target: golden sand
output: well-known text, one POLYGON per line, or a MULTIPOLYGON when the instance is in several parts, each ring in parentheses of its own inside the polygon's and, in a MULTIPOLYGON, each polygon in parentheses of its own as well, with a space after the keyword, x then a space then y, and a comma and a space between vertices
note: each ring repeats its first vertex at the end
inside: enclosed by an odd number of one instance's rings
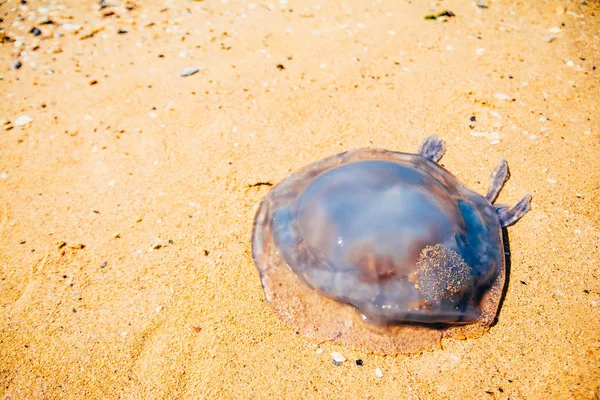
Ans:
POLYGON ((600 9, 596 1, 489 1, 487 10, 466 1, 281 1, 248 3, 230 0, 138 2, 109 1, 104 9, 96 1, 8 1, 0 4, 0 288, 0 397, 13 399, 92 398, 160 399, 173 398, 498 398, 527 399, 600 397, 600 215, 597 204, 600 193, 600 50, 600 9), (345 150, 367 146, 411 152, 433 131, 449 144, 442 164, 467 186, 483 194, 499 157, 507 158, 512 174, 498 201, 514 205, 527 191, 533 195, 532 210, 510 230, 511 261, 508 289, 496 324, 479 339, 442 339, 442 348, 418 355, 383 357, 305 338, 280 321, 267 304, 250 252, 250 237, 256 206, 273 184, 308 163, 345 150), (445 21, 424 19, 445 10, 455 13, 445 21), (333 350, 348 359, 337 367, 331 363, 333 350), (183 77, 179 73, 192 66, 199 72, 183 77))

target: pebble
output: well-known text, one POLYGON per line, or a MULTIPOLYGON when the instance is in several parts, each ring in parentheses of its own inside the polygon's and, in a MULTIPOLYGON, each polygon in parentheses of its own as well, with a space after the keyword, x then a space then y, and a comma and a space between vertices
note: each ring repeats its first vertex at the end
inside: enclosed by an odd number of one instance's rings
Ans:
POLYGON ((486 50, 485 48, 480 48, 476 49, 476 55, 479 55, 480 56, 484 54, 486 50))
POLYGON ((4 180, 7 179, 8 176, 6 172, 2 171, 4 172, 0 173, 0 178, 4 180))
POLYGON ((46 15, 42 15, 36 22, 37 24, 42 25, 48 24, 52 24, 52 20, 50 18, 48 14, 44 14, 46 15))
POLYGON ((548 29, 548 31, 551 33, 559 33, 561 32, 561 28, 557 27, 553 27, 548 29))
POLYGON ((383 376, 383 374, 380 368, 376 368, 375 372, 378 378, 382 378, 383 376))
POLYGON ((42 34, 41 30, 35 27, 31 30, 31 32, 34 36, 38 36, 42 34))
POLYGON ((337 366, 340 366, 344 361, 345 363, 346 359, 343 355, 338 352, 335 352, 335 351, 331 353, 331 355, 333 358, 333 364, 337 366))
POLYGON ((22 65, 22 63, 18 60, 14 60, 11 64, 11 69, 16 70, 20 69, 22 65))
POLYGON ((557 37, 555 36, 549 36, 544 39, 547 43, 551 43, 557 39, 557 37))
POLYGON ((594 300, 596 301, 591 301, 590 304, 592 307, 599 307, 600 305, 600 301, 594 300))
POLYGON ((475 2, 474 0, 474 5, 480 8, 484 8, 482 9, 488 8, 488 3, 484 1, 480 0, 476 0, 475 2))
POLYGON ((19 116, 19 117, 15 119, 14 124, 17 126, 24 126, 28 124, 33 121, 33 118, 27 115, 22 115, 24 116, 19 116))
POLYGON ((62 25, 62 28, 66 31, 76 33, 82 29, 81 25, 67 23, 67 24, 62 25))
POLYGON ((197 67, 189 67, 180 71, 179 75, 182 77, 190 76, 196 74, 199 70, 199 68, 197 67))

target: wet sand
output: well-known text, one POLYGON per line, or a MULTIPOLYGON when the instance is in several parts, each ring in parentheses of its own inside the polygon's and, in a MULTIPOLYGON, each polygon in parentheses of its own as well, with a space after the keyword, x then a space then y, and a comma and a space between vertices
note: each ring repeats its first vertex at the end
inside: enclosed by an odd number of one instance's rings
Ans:
POLYGON ((11 0, 0 5, 0 395, 6 398, 485 398, 598 398, 600 394, 600 214, 597 207, 600 188, 600 69, 600 7, 596 1, 488 2, 487 10, 459 0, 437 2, 289 1, 252 3, 228 1, 109 2, 103 9, 98 2, 11 0), (383 356, 303 337, 282 322, 267 305, 251 254, 250 237, 256 207, 270 187, 308 163, 345 150, 369 146, 411 152, 433 131, 449 144, 441 163, 471 189, 485 194, 490 173, 501 156, 507 159, 512 173, 498 201, 514 205, 526 192, 533 195, 532 210, 510 230, 511 264, 506 295, 496 324, 479 339, 442 339, 442 348, 412 356, 383 356), (456 14, 445 21, 424 19, 446 10, 456 14), (333 350, 348 358, 340 367, 332 365, 333 350), (182 78, 181 70, 196 66, 197 72, 182 78))

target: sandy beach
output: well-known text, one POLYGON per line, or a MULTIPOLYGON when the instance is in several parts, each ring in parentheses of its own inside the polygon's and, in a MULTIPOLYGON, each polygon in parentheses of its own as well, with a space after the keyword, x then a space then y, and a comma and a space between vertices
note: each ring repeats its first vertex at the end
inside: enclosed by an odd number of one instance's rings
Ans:
POLYGON ((0 3, 0 397, 7 399, 371 398, 376 399, 598 399, 600 395, 600 87, 600 4, 596 1, 390 1, 310 0, 236 1, 8 0, 0 3), (485 195, 490 173, 502 156, 509 162, 511 176, 498 201, 513 205, 527 193, 533 195, 532 210, 509 230, 511 262, 504 301, 495 324, 481 338, 441 340, 441 348, 414 355, 386 356, 304 337, 278 318, 266 301, 251 253, 252 224, 258 205, 274 184, 309 163, 346 150, 370 147, 413 153, 431 132, 444 139, 449 147, 441 163, 469 188, 485 195), (331 352, 340 352, 347 361, 333 366, 331 352))

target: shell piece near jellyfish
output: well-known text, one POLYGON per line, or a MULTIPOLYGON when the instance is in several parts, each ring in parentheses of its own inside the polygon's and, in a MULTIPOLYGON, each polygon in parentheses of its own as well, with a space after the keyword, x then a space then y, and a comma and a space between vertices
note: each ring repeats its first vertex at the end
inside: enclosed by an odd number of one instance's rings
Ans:
POLYGON ((529 210, 531 196, 527 195, 514 207, 492 204, 509 175, 506 161, 502 159, 492 174, 487 196, 482 196, 466 188, 450 173, 437 163, 445 151, 445 143, 433 135, 426 139, 417 155, 374 149, 360 149, 339 154, 311 164, 291 175, 274 187, 261 203, 254 221, 252 251, 267 299, 278 315, 300 333, 318 340, 336 341, 351 347, 381 354, 414 353, 439 347, 442 337, 475 337, 487 331, 494 320, 500 303, 506 275, 502 228, 513 224, 529 210))

